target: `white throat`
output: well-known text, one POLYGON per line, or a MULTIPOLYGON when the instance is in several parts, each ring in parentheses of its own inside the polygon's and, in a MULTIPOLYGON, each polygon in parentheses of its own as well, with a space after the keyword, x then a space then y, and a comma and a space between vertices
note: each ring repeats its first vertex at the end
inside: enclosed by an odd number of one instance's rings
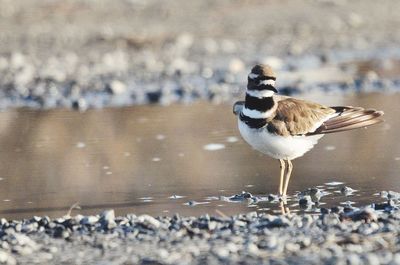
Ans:
POLYGON ((275 92, 270 90, 247 90, 246 93, 251 96, 254 97, 260 98, 269 97, 273 96, 275 92))
POLYGON ((242 113, 246 116, 250 118, 257 119, 265 119, 270 117, 275 110, 274 108, 264 112, 261 112, 257 110, 251 110, 245 107, 242 109, 242 113))

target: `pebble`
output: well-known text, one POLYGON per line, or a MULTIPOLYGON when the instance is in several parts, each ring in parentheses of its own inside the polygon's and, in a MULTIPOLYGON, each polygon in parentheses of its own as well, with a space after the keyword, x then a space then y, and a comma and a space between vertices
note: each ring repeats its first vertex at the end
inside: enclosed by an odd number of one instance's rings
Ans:
POLYGON ((222 196, 222 200, 236 202, 241 202, 249 200, 255 197, 250 193, 243 190, 241 194, 236 194, 229 197, 226 197, 222 196))
POLYGON ((357 191, 351 188, 352 187, 343 186, 340 190, 340 192, 346 196, 349 196, 355 193, 357 191))
POLYGON ((114 210, 106 210, 100 214, 100 218, 99 221, 103 227, 107 228, 105 229, 110 229, 115 227, 116 226, 115 219, 115 215, 114 210))
POLYGON ((138 223, 140 223, 146 227, 150 229, 158 229, 161 225, 160 221, 159 221, 153 217, 148 215, 142 215, 138 217, 138 223))
POLYGON ((310 195, 306 195, 302 197, 299 201, 299 203, 300 207, 305 208, 303 207, 307 207, 314 204, 310 195))
POLYGON ((125 93, 127 89, 125 84, 120 81, 116 80, 114 80, 110 82, 109 86, 109 90, 112 94, 117 95, 125 93))

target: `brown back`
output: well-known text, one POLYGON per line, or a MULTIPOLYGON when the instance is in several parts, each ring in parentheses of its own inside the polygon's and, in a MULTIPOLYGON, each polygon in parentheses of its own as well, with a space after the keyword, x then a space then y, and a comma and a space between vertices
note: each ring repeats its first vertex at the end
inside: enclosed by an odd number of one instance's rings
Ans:
POLYGON ((282 136, 299 135, 303 135, 312 132, 315 128, 317 124, 321 123, 336 112, 334 109, 315 103, 303 100, 286 97, 281 97, 277 96, 278 105, 276 110, 276 114, 268 120, 267 128, 269 132, 282 136))

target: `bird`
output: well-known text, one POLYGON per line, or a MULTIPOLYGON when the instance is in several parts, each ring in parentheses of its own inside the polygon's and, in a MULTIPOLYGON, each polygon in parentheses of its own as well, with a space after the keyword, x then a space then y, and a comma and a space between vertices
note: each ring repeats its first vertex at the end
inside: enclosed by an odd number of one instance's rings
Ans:
POLYGON ((279 160, 280 166, 279 198, 286 198, 289 182, 293 168, 292 160, 302 156, 316 145, 319 139, 327 134, 351 130, 377 124, 383 121, 382 117, 384 112, 360 107, 344 106, 334 106, 330 107, 309 101, 281 95, 277 95, 278 91, 275 87, 276 75, 272 68, 268 65, 262 64, 256 64, 251 70, 248 79, 245 100, 234 103, 233 111, 237 118, 239 131, 243 139, 254 149, 275 159, 279 160))

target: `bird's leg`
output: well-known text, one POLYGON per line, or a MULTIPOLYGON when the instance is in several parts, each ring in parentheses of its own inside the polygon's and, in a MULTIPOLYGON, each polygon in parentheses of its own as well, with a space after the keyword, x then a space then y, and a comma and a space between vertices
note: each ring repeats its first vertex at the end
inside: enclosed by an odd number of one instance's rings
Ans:
POLYGON ((280 210, 282 215, 290 214, 290 211, 289 206, 288 208, 286 202, 282 201, 280 201, 280 210))
POLYGON ((285 161, 283 159, 279 159, 280 163, 280 178, 279 191, 279 195, 282 196, 283 194, 283 185, 284 179, 285 165, 285 161))
POLYGON ((287 191, 289 182, 291 175, 293 167, 293 165, 291 161, 292 160, 287 160, 288 164, 288 168, 285 181, 285 185, 283 191, 283 196, 286 196, 287 191))
POLYGON ((284 215, 285 215, 286 211, 285 210, 285 203, 284 205, 283 201, 280 202, 280 206, 281 214, 284 215))

